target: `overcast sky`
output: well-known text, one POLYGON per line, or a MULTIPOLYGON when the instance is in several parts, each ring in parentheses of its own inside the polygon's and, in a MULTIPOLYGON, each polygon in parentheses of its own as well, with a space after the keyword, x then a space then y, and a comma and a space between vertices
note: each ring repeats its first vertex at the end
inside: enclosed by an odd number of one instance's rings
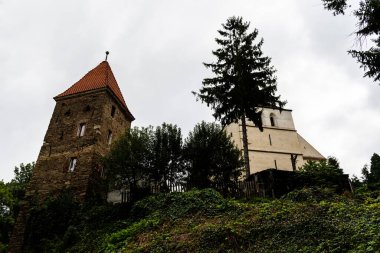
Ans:
POLYGON ((355 18, 351 15, 334 17, 330 12, 324 10, 320 0, 197 0, 149 0, 79 1, 75 0, 55 1, 0 0, 0 178, 9 181, 13 176, 14 166, 36 160, 55 105, 53 97, 64 91, 104 59, 106 50, 110 51, 109 62, 130 110, 136 118, 133 126, 159 125, 163 122, 174 123, 181 127, 184 137, 200 120, 213 121, 212 113, 205 104, 196 101, 191 91, 199 90, 203 78, 212 76, 201 63, 214 60, 211 51, 217 48, 214 38, 227 18, 234 15, 241 16, 259 30, 259 36, 264 38, 263 50, 265 55, 270 56, 273 64, 278 71, 278 93, 288 101, 287 108, 293 110, 293 116, 297 131, 325 156, 333 155, 339 159, 346 173, 359 175, 362 167, 367 163, 374 152, 380 153, 380 98, 380 86, 363 77, 363 72, 355 61, 345 52, 355 46, 355 37, 351 35, 355 28, 355 18))

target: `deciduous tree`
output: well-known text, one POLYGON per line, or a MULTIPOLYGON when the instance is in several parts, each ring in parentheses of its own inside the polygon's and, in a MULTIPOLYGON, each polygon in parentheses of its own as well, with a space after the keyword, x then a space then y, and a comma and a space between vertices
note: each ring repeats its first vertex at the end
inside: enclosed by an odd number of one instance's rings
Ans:
POLYGON ((152 128, 139 128, 135 127, 127 131, 113 144, 109 153, 103 160, 106 175, 112 186, 117 188, 126 187, 130 188, 132 191, 136 189, 139 181, 146 179, 151 159, 151 141, 150 137, 152 133, 152 128))
POLYGON ((179 178, 182 173, 183 166, 182 163, 182 138, 181 129, 175 125, 164 123, 160 126, 156 127, 151 137, 152 149, 152 157, 150 173, 150 179, 154 181, 154 183, 165 187, 168 182, 173 183, 179 178))
POLYGON ((380 157, 378 154, 374 153, 371 158, 371 162, 370 166, 366 165, 364 166, 362 170, 363 180, 370 188, 374 188, 379 189, 380 187, 380 157))
POLYGON ((191 185, 202 188, 210 187, 212 182, 219 182, 228 183, 235 180, 240 176, 242 163, 240 155, 240 151, 236 148, 220 125, 213 123, 200 122, 202 123, 196 125, 185 141, 184 148, 184 156, 188 166, 188 176, 187 180, 191 185))

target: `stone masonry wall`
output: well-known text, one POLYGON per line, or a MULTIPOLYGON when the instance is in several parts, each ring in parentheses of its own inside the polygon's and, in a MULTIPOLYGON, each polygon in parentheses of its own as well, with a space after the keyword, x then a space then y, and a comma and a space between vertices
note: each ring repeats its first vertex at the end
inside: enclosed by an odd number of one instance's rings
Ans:
MULTIPOLYGON (((68 188, 72 189, 78 198, 83 201, 85 200, 91 178, 100 173, 97 163, 99 157, 104 155, 110 150, 110 145, 108 140, 110 132, 112 132, 112 141, 116 140, 124 131, 130 127, 131 121, 123 111, 119 104, 108 90, 84 93, 58 99, 38 157, 32 178, 27 188, 26 197, 29 198, 36 194, 41 201, 50 194, 54 194, 60 190, 68 188), (77 165, 73 171, 69 171, 70 158, 77 158, 77 165), (81 124, 85 124, 85 131, 84 136, 78 137, 78 129, 81 124), (112 116, 113 106, 115 108, 112 116)), ((20 213, 13 232, 10 244, 10 253, 25 252, 23 246, 27 204, 25 204, 20 213)))

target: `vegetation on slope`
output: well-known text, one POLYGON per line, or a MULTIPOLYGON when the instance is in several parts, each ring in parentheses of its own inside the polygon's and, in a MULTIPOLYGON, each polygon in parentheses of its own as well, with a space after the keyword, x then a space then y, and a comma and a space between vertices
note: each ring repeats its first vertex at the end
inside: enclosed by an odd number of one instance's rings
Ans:
POLYGON ((223 198, 219 193, 211 189, 195 190, 184 193, 169 193, 152 196, 135 203, 132 208, 117 206, 98 206, 66 215, 60 220, 59 216, 46 219, 53 209, 61 209, 60 205, 65 205, 71 210, 75 210, 76 206, 66 202, 71 200, 65 197, 51 202, 42 209, 35 210, 35 218, 30 224, 41 224, 33 229, 33 244, 30 251, 39 252, 348 252, 376 252, 380 247, 380 201, 379 194, 375 192, 370 196, 363 196, 358 200, 338 195, 327 189, 310 188, 291 192, 280 200, 258 199, 247 201, 241 201, 223 198), (47 231, 43 226, 55 227, 54 223, 65 224, 66 229, 49 229, 49 233, 37 234, 42 231, 47 231), (41 211, 41 216, 36 215, 41 211))

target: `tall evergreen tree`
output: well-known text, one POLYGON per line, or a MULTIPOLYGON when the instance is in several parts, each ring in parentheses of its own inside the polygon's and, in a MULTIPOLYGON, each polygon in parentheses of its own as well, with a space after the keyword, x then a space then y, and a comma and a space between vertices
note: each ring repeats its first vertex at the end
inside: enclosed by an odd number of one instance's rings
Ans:
POLYGON ((203 86, 199 91, 199 93, 193 92, 202 102, 204 102, 214 110, 213 116, 220 121, 223 126, 241 121, 242 126, 244 154, 246 177, 250 175, 250 168, 248 150, 248 143, 246 122, 246 118, 252 121, 263 132, 261 115, 262 111, 262 107, 277 107, 282 108, 286 102, 280 101, 280 96, 274 95, 277 89, 275 71, 270 58, 263 55, 261 48, 263 42, 263 38, 255 44, 258 33, 257 29, 250 33, 248 31, 250 23, 243 21, 242 17, 230 17, 225 24, 222 24, 223 29, 218 31, 220 37, 215 40, 220 47, 211 53, 216 56, 217 61, 212 63, 204 63, 205 67, 211 69, 215 76, 211 78, 206 78, 202 81, 203 86))

